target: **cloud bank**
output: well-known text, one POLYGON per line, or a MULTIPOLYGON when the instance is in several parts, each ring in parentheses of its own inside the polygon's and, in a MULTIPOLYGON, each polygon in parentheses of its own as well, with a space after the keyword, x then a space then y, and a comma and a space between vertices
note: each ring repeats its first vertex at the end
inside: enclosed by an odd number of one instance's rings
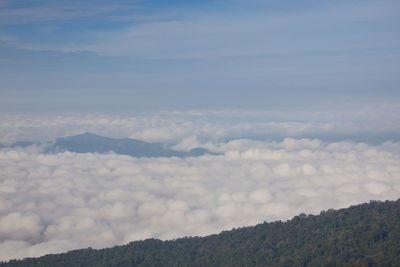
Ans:
POLYGON ((285 220, 302 212, 315 214, 325 209, 344 207, 373 199, 398 199, 400 194, 400 144, 388 142, 375 146, 362 143, 342 142, 326 143, 316 139, 299 139, 287 138, 280 142, 269 142, 244 139, 212 144, 215 151, 222 151, 225 155, 180 159, 176 158, 140 159, 114 154, 77 154, 69 152, 51 155, 42 154, 32 149, 0 149, 0 259, 4 260, 59 252, 86 247, 102 248, 150 237, 167 239, 191 235, 206 235, 226 229, 280 219, 285 220))
POLYGON ((360 106, 343 107, 333 110, 325 109, 320 111, 310 110, 259 111, 229 110, 200 110, 176 112, 166 111, 129 114, 74 113, 44 114, 16 114, 6 113, 0 114, 0 144, 11 143, 17 141, 48 141, 63 136, 69 136, 86 132, 92 132, 100 135, 117 138, 128 137, 151 142, 159 142, 177 144, 177 149, 188 149, 198 146, 204 146, 209 142, 216 143, 234 139, 248 138, 252 139, 281 141, 286 137, 305 138, 316 138, 328 141, 350 140, 355 141, 394 140, 400 141, 400 105, 369 105, 364 107, 360 106))

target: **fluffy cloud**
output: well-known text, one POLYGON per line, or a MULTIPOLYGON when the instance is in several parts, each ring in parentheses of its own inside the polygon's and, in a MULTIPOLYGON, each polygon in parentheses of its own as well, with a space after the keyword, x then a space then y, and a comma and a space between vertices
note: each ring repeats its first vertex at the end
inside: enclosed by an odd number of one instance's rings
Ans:
POLYGON ((397 199, 400 195, 400 144, 388 142, 378 146, 347 142, 326 143, 319 140, 287 138, 281 142, 263 142, 243 139, 220 143, 209 143, 210 148, 225 154, 217 156, 208 155, 197 158, 140 158, 111 154, 77 154, 68 152, 50 155, 42 154, 33 149, 0 149, 0 259, 22 258, 28 256, 36 256, 90 246, 96 248, 107 247, 149 237, 167 239, 190 235, 204 235, 235 227, 280 219, 285 220, 302 212, 315 214, 324 209, 344 207, 373 199, 397 199))

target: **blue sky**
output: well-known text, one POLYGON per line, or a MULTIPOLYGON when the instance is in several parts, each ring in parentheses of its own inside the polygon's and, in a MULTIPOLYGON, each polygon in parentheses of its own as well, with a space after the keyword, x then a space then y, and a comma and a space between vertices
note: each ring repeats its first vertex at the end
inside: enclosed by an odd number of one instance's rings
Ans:
POLYGON ((399 104, 400 63, 400 3, 396 1, 262 1, 223 0, 211 1, 17 1, 1 0, 0 5, 0 103, 1 111, 31 111, 124 110, 238 109, 322 108, 339 105, 399 104))

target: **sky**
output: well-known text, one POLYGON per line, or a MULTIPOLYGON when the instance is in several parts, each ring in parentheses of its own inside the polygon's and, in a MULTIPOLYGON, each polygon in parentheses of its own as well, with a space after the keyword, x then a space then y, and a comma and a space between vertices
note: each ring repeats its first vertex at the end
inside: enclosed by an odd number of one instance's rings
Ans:
POLYGON ((372 200, 397 200, 400 196, 400 17, 400 2, 388 0, 372 1, 276 0, 152 1, 0 0, 0 260, 29 257, 89 247, 104 248, 146 238, 168 239, 197 235, 202 236, 266 221, 287 220, 301 213, 318 214, 323 210, 343 208, 372 200), (48 154, 39 143, 24 147, 9 146, 16 141, 51 142, 60 137, 80 134, 86 132, 117 138, 129 138, 162 143, 182 152, 200 146, 218 154, 192 158, 133 158, 125 155, 63 152, 48 154))
POLYGON ((57 111, 124 111, 210 109, 302 109, 398 103, 399 99, 400 5, 398 1, 322 1, 260 0, 250 1, 232 0, 198 1, 91 1, 1 0, 0 8, 0 111, 52 112, 57 111))

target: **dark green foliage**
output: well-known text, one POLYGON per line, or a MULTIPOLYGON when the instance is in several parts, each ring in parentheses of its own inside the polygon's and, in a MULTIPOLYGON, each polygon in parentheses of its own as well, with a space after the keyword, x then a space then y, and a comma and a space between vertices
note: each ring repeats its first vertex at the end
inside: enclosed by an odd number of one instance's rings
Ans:
POLYGON ((369 203, 336 211, 330 210, 317 216, 301 214, 286 222, 280 221, 225 231, 217 235, 213 235, 202 238, 198 237, 182 238, 171 241, 162 241, 154 239, 133 242, 127 245, 101 250, 86 249, 73 251, 63 254, 51 255, 0 264, 0 266, 400 266, 400 200, 383 202, 373 201, 369 203))

